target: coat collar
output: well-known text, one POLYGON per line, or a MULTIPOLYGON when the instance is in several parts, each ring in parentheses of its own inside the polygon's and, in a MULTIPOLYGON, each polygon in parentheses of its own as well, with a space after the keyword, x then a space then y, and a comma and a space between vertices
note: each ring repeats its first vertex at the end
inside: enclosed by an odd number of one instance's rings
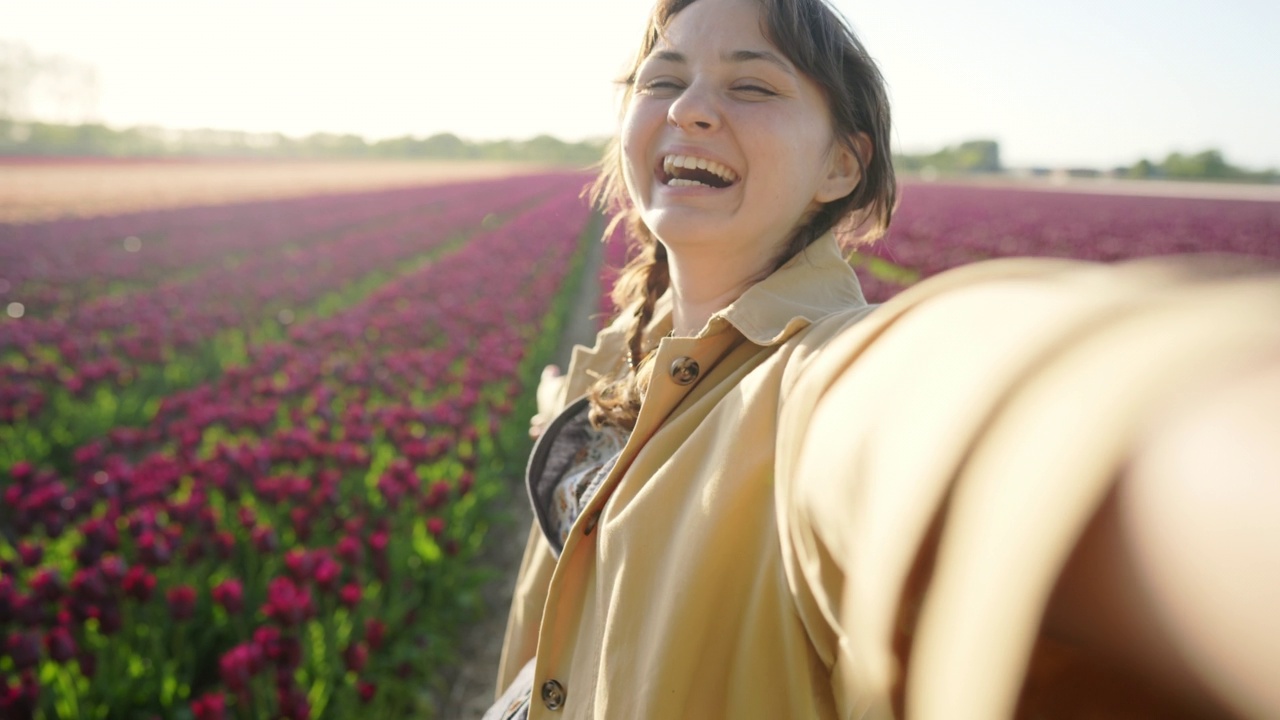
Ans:
MULTIPOLYGON (((737 300, 712 316, 696 338, 709 337, 733 328, 754 344, 761 346, 777 345, 809 325, 837 312, 867 306, 855 273, 843 256, 833 234, 828 232, 763 280, 750 287, 737 300)), ((626 331, 631 316, 624 311, 611 325, 600 332, 594 348, 575 347, 571 370, 576 368, 583 372, 571 372, 565 400, 578 397, 602 374, 610 373, 626 354, 626 331)), ((650 349, 672 329, 672 299, 669 291, 656 302, 654 316, 649 326, 650 349)))
POLYGON ((709 335, 722 331, 727 324, 734 327, 753 343, 763 346, 779 344, 807 326, 839 311, 862 307, 867 305, 855 273, 842 254, 833 234, 828 232, 799 253, 771 275, 747 289, 740 297, 724 309, 714 314, 699 336, 709 335))

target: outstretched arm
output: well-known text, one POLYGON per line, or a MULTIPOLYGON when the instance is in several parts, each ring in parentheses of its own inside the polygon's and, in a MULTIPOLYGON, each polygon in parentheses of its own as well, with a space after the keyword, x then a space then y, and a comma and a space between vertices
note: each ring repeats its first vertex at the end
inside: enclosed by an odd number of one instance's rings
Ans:
POLYGON ((1134 450, 1132 463, 1087 529, 1060 579, 1046 616, 1045 631, 1089 650, 1101 661, 1133 667, 1145 680, 1184 701, 1209 710, 1219 705, 1250 719, 1280 717, 1280 685, 1274 681, 1280 662, 1280 443, 1280 361, 1279 357, 1234 376, 1208 382, 1158 421, 1134 450))
POLYGON ((1277 458, 1280 384, 1280 276, 1195 262, 1159 261, 1119 268, 1018 263, 978 267, 916 287, 823 347, 795 387, 781 418, 778 482, 781 536, 800 611, 813 634, 834 633, 833 678, 850 708, 928 718, 992 718, 1043 705, 1068 685, 1053 643, 1066 643, 1072 673, 1117 666, 1135 680, 1131 687, 1107 675, 1095 675, 1096 708, 1137 695, 1143 679, 1178 711, 1270 717, 1278 710, 1264 675, 1277 664, 1276 598, 1280 591, 1277 458))

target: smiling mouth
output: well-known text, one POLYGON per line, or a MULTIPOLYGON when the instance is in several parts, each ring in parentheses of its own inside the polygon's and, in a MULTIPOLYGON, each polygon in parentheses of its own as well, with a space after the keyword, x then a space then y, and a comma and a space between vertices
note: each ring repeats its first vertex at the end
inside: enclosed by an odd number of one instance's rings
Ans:
POLYGON ((666 185, 672 187, 695 187, 726 188, 738 181, 738 175, 733 170, 715 161, 687 155, 668 155, 663 158, 661 173, 661 181, 666 185))

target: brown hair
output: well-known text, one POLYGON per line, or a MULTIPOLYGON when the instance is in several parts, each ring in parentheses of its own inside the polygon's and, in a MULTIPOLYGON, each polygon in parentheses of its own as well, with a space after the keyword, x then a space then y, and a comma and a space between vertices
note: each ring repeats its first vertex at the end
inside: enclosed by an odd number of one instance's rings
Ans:
MULTIPOLYGON (((896 189, 890 149, 890 113, 883 77, 845 20, 824 0, 759 0, 765 35, 799 70, 819 86, 826 100, 835 136, 856 158, 862 177, 852 193, 823 205, 789 238, 772 269, 776 269, 821 236, 841 225, 853 243, 874 241, 888 229, 895 203, 896 189), (852 138, 861 132, 870 140, 869 158, 852 138)), ((642 363, 646 330, 653 317, 655 302, 670 286, 666 250, 644 225, 626 190, 620 137, 615 137, 606 149, 599 176, 591 188, 591 198, 613 216, 604 234, 607 239, 619 224, 624 227, 633 255, 615 284, 611 297, 621 313, 632 313, 628 337, 629 363, 614 375, 601 378, 590 391, 591 421, 597 425, 606 424, 633 429, 651 369, 642 363)), ((622 78, 624 107, 633 94, 638 69, 658 43, 674 16, 697 0, 659 0, 649 18, 642 43, 626 75, 622 78)))

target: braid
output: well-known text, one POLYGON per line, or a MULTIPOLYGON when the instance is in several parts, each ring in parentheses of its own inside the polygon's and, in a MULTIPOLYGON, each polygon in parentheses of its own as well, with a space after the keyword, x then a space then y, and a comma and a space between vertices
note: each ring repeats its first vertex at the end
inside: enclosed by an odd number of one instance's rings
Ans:
POLYGON ((627 336, 628 362, 613 375, 602 377, 590 390, 590 420, 595 426, 610 425, 630 431, 634 427, 651 372, 651 366, 644 363, 645 331, 652 320, 657 301, 669 287, 670 275, 666 248, 645 230, 641 230, 637 244, 640 252, 628 263, 615 285, 612 295, 617 307, 634 307, 632 324, 627 336))
POLYGON ((638 268, 643 277, 643 294, 642 301, 635 313, 635 322, 628 337, 629 363, 633 371, 637 369, 644 356, 643 349, 644 332, 652 319, 657 300, 668 288, 670 280, 666 248, 659 241, 652 244, 652 259, 645 265, 638 268))

